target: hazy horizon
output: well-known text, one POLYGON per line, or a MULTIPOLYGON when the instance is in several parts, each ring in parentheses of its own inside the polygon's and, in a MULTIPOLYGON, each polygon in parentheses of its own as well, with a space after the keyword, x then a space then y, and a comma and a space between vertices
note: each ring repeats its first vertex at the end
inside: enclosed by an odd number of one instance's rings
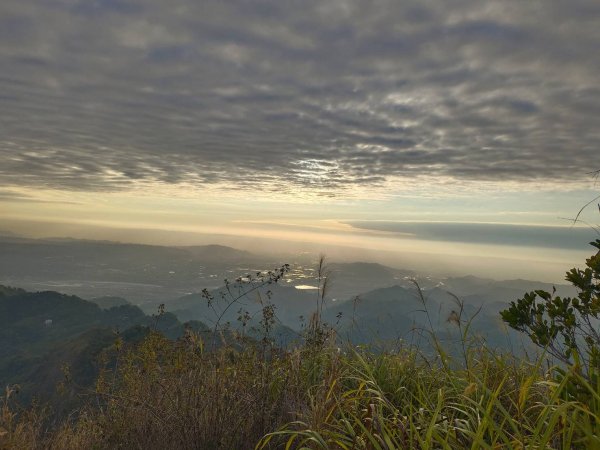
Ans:
POLYGON ((426 234, 421 238, 416 234, 376 230, 383 224, 374 222, 371 230, 359 227, 319 229, 298 233, 295 225, 289 232, 283 224, 267 223, 262 225, 271 229, 270 235, 261 237, 251 233, 213 234, 173 230, 99 227, 87 225, 71 225, 40 222, 36 224, 22 223, 12 229, 0 228, 0 235, 14 233, 15 236, 38 239, 65 238, 120 242, 125 243, 168 246, 225 245, 263 255, 290 260, 294 255, 301 254, 314 259, 324 253, 330 260, 344 262, 374 262, 401 269, 416 270, 422 275, 451 276, 472 275, 499 280, 522 278, 557 283, 564 283, 564 273, 572 266, 578 266, 590 254, 591 248, 587 243, 595 237, 595 231, 586 227, 555 227, 479 224, 479 237, 473 230, 474 224, 446 223, 395 223, 394 226, 449 228, 455 235, 457 227, 464 225, 465 236, 449 237, 442 233, 426 234), (518 242, 498 243, 498 229, 505 229, 499 238, 509 240, 511 232, 518 242), (541 239, 531 239, 532 234, 540 235, 541 239), (527 245, 528 240, 532 241, 535 245, 527 245))

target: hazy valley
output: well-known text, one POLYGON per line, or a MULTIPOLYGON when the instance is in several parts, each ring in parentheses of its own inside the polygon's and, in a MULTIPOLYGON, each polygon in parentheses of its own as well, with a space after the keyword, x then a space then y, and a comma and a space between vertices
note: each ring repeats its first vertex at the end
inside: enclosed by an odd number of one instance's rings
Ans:
MULTIPOLYGON (((529 347, 518 333, 507 330, 498 313, 527 291, 538 289, 551 290, 554 286, 535 281, 482 279, 472 276, 458 277, 422 276, 410 270, 393 268, 374 263, 354 262, 327 262, 327 289, 323 292, 316 257, 307 255, 291 256, 289 271, 276 284, 263 281, 268 271, 278 269, 284 262, 224 246, 166 247, 68 239, 40 240, 11 237, 0 238, 0 284, 4 286, 0 292, 2 331, 0 335, 0 382, 6 385, 19 384, 24 387, 25 399, 35 394, 47 398, 54 397, 54 386, 61 381, 63 365, 71 365, 80 385, 89 385, 97 374, 96 358, 114 343, 117 336, 138 340, 154 327, 174 339, 183 337, 187 326, 207 336, 220 327, 259 338, 262 309, 267 305, 274 306, 275 326, 272 335, 275 344, 284 348, 302 345, 304 333, 314 313, 321 307, 323 321, 335 329, 340 347, 347 343, 366 344, 378 351, 397 349, 406 344, 428 346, 422 331, 432 328, 451 350, 461 340, 452 316, 463 307, 461 321, 473 318, 471 332, 492 348, 520 352, 529 347), (206 292, 212 299, 210 306, 206 292)), ((575 289, 566 285, 557 285, 557 294, 572 295, 575 289)))

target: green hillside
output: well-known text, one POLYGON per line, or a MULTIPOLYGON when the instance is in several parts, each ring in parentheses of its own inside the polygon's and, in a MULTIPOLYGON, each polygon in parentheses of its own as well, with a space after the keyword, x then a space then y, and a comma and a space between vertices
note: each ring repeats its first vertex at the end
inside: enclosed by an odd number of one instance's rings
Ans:
MULTIPOLYGON (((98 358, 102 352, 113 346, 117 338, 133 342, 145 335, 150 329, 154 329, 173 339, 181 337, 184 333, 184 326, 173 314, 165 313, 158 318, 147 316, 136 306, 125 304, 104 309, 95 303, 76 297, 49 291, 33 293, 0 285, 0 385, 18 384, 21 388, 23 399, 30 399, 33 395, 48 399, 54 396, 57 384, 64 378, 64 371, 68 368, 75 385, 90 386, 98 373, 98 358)), ((194 321, 190 326, 197 330, 207 329, 204 325, 194 321)))

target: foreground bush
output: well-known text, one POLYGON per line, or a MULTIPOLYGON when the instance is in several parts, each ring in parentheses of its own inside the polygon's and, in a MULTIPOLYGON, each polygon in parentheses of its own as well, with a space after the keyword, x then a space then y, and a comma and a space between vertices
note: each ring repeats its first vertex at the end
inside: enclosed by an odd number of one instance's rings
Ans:
POLYGON ((575 367, 591 381, 597 381, 600 374, 600 238, 591 244, 599 251, 587 259, 585 269, 572 268, 566 275, 566 279, 579 291, 576 298, 562 298, 552 293, 541 290, 528 293, 522 298, 512 303, 507 310, 501 312, 502 319, 513 328, 524 333, 537 345, 546 351, 558 361, 566 365, 575 367))
POLYGON ((314 448, 330 449, 525 448, 600 448, 600 393, 576 373, 568 370, 560 383, 536 365, 483 350, 468 350, 468 370, 442 358, 427 358, 408 350, 394 354, 372 353, 366 350, 341 351, 330 345, 279 353, 263 345, 250 344, 241 349, 226 347, 209 354, 203 353, 200 340, 193 335, 174 343, 153 332, 135 349, 121 350, 118 367, 103 372, 85 407, 58 423, 45 423, 39 410, 15 412, 9 408, 10 398, 3 397, 0 436, 0 448, 176 448, 189 449, 314 448), (588 404, 568 396, 567 388, 574 378, 587 390, 588 404))

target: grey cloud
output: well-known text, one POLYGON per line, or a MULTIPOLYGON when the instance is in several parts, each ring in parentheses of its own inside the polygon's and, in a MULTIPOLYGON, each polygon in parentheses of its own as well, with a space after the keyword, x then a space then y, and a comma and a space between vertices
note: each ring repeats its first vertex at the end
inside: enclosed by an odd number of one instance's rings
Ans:
POLYGON ((482 244, 526 246, 568 249, 573 250, 589 250, 589 242, 595 240, 598 236, 597 231, 591 228, 577 227, 532 226, 503 224, 434 222, 402 222, 380 221, 354 221, 346 223, 356 228, 395 233, 401 238, 405 239, 409 236, 416 239, 451 242, 478 243, 482 244))
POLYGON ((11 190, 4 189, 0 189, 0 202, 13 201, 31 201, 32 197, 18 193, 15 192, 11 190))
POLYGON ((137 181, 176 183, 185 181, 205 185, 227 182, 244 190, 291 191, 301 187, 326 195, 336 195, 357 185, 376 185, 396 177, 445 176, 460 180, 523 181, 535 179, 571 180, 600 165, 600 90, 598 86, 600 34, 600 11, 595 1, 554 2, 486 1, 416 2, 210 1, 53 0, 46 2, 4 0, 0 6, 0 159, 1 184, 94 190, 119 190, 137 181))

